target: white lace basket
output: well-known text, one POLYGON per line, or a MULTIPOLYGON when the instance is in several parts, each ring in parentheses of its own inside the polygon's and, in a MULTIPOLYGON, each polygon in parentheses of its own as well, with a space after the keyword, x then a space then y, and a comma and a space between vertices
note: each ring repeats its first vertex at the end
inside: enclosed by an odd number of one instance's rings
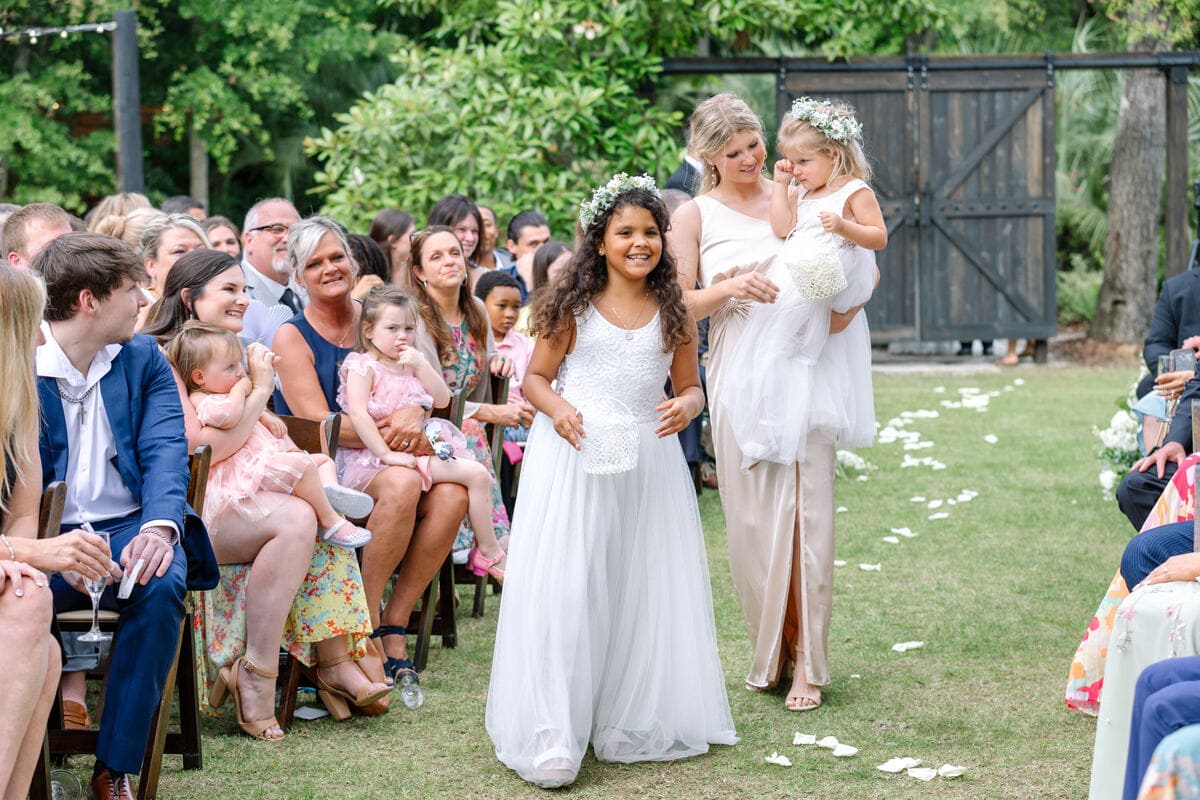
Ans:
POLYGON ((614 398, 600 398, 577 404, 577 409, 582 415, 586 436, 581 439, 581 454, 584 471, 595 475, 618 474, 636 469, 638 461, 638 438, 637 421, 627 406, 614 398))
POLYGON ((813 302, 828 299, 845 290, 848 284, 837 249, 830 236, 796 235, 794 230, 785 243, 783 255, 784 264, 799 295, 803 300, 813 302))

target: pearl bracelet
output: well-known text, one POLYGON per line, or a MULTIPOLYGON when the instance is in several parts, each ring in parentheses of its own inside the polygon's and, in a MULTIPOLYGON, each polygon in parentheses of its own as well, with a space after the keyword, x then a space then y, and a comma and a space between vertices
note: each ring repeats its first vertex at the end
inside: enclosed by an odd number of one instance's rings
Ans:
POLYGON ((16 561, 15 551, 5 534, 0 533, 0 542, 3 542, 8 551, 10 560, 16 561))

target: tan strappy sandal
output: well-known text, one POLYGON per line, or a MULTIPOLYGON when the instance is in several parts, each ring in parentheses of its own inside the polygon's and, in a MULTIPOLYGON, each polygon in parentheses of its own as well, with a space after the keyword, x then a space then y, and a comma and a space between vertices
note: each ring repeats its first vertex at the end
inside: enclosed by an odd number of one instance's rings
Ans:
POLYGON ((238 726, 247 734, 256 739, 264 741, 279 741, 284 737, 268 737, 263 734, 272 728, 281 728, 274 714, 267 718, 251 721, 245 719, 242 711, 240 695, 238 689, 238 677, 243 666, 250 674, 265 678, 274 679, 278 677, 277 671, 268 673, 243 656, 235 660, 231 665, 221 668, 210 694, 209 704, 215 708, 220 707, 231 693, 236 710, 238 726))
POLYGON ((367 690, 360 696, 351 695, 346 689, 333 686, 324 680, 320 674, 321 670, 328 669, 351 660, 353 656, 349 651, 329 661, 319 662, 314 673, 318 690, 318 697, 335 720, 342 721, 350 717, 350 704, 360 708, 369 706, 387 696, 391 693, 392 687, 385 684, 372 684, 373 688, 367 690))

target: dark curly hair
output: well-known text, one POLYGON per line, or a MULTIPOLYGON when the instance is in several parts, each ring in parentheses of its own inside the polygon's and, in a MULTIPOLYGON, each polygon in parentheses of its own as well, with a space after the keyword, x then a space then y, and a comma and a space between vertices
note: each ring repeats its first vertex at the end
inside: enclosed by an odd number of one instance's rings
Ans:
POLYGON ((596 217, 583 235, 569 268, 548 292, 543 292, 534 305, 530 329, 533 335, 549 339, 572 334, 575 319, 586 311, 593 297, 604 289, 608 282, 607 259, 598 252, 609 224, 615 214, 622 208, 634 206, 646 209, 652 214, 662 239, 661 255, 657 264, 646 278, 647 286, 658 304, 664 352, 671 352, 690 341, 692 326, 676 276, 676 263, 667 246, 665 235, 669 225, 669 216, 665 204, 656 194, 639 188, 621 194, 610 207, 596 217))

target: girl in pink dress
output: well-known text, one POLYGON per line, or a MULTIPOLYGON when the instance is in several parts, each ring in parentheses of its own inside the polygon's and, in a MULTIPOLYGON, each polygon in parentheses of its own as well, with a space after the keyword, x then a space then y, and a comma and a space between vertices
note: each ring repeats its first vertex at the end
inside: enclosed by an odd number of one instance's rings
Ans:
MULTIPOLYGON (((242 446, 232 455, 211 467, 202 516, 211 535, 217 533, 215 522, 229 509, 249 520, 267 516, 271 509, 260 506, 261 493, 278 492, 294 495, 308 502, 316 514, 319 539, 333 545, 356 549, 370 541, 371 533, 341 517, 342 513, 355 518, 367 517, 375 503, 367 494, 338 485, 335 463, 324 454, 309 454, 297 448, 276 416, 265 414, 253 423, 242 446)), ((167 356, 183 380, 201 424, 230 431, 243 424, 243 406, 252 386, 242 367, 242 348, 235 334, 217 326, 191 320, 167 346, 167 356)))
POLYGON ((450 482, 467 487, 469 500, 468 516, 476 538, 466 562, 476 575, 488 574, 503 584, 505 552, 496 538, 492 521, 492 480, 486 466, 474 460, 463 434, 447 420, 428 419, 424 433, 434 448, 435 456, 419 456, 391 451, 379 432, 377 421, 388 417, 401 407, 420 405, 427 410, 448 405, 451 395, 444 379, 413 344, 419 315, 415 302, 404 291, 378 286, 364 298, 356 351, 347 356, 341 367, 341 383, 337 398, 365 447, 360 449, 339 448, 338 464, 345 485, 362 490, 386 466, 413 467, 421 476, 423 492, 435 483, 450 482))

